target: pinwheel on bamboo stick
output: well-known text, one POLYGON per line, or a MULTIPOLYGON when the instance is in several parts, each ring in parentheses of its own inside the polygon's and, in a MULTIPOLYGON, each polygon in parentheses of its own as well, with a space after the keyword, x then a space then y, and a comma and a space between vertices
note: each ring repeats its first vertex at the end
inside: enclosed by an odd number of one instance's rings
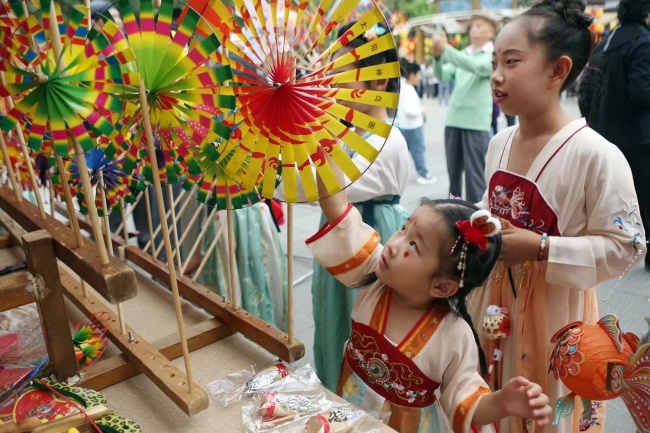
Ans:
MULTIPOLYGON (((247 188, 252 188, 254 180, 237 177, 240 166, 247 160, 251 171, 264 172, 264 176, 273 179, 278 173, 274 166, 282 166, 284 199, 289 202, 319 200, 315 172, 319 174, 330 195, 347 186, 338 184, 331 166, 333 161, 352 183, 363 173, 352 161, 348 151, 355 152, 371 163, 377 156, 392 128, 386 119, 377 119, 353 107, 363 105, 396 109, 399 93, 382 90, 362 90, 345 88, 347 83, 384 81, 399 78, 399 66, 397 62, 358 68, 355 63, 380 53, 396 49, 391 33, 386 31, 385 18, 375 4, 338 40, 333 34, 359 4, 358 0, 285 2, 281 1, 256 2, 253 9, 243 0, 235 0, 237 20, 222 1, 214 0, 205 15, 225 44, 233 70, 235 85, 231 88, 238 97, 238 111, 225 121, 240 123, 241 139, 225 142, 219 161, 227 172, 247 188), (365 135, 360 135, 353 129, 366 131, 382 138, 382 146, 372 145, 365 135), (352 50, 346 47, 352 40, 364 36, 366 43, 352 50), (298 30, 303 20, 308 20, 306 36, 298 30), (305 197, 298 197, 301 189, 305 191, 305 197), (224 163, 227 154, 230 160, 224 163)), ((273 199, 275 191, 275 182, 265 180, 261 195, 273 199)))
MULTIPOLYGON (((172 31, 172 21, 173 1, 164 0, 155 20, 152 3, 145 0, 140 3, 140 11, 138 19, 129 0, 120 0, 118 5, 128 40, 134 51, 138 68, 145 85, 154 138, 165 159, 165 168, 161 169, 163 183, 175 183, 179 181, 178 172, 168 169, 174 166, 175 151, 192 143, 200 146, 205 142, 228 137, 231 129, 213 118, 222 109, 230 110, 235 107, 235 99, 232 93, 223 96, 221 89, 224 83, 231 78, 230 68, 226 66, 212 68, 207 65, 210 56, 220 48, 220 42, 213 33, 203 36, 194 32, 201 20, 199 13, 191 8, 179 22, 176 30, 172 31)), ((140 110, 124 125, 135 132, 125 167, 127 173, 135 168, 134 162, 140 158, 140 151, 147 148, 146 137, 143 130, 142 114, 140 110)), ((138 86, 125 86, 125 98, 138 105, 139 91, 138 86)), ((147 157, 143 162, 149 164, 147 157)))
MULTIPOLYGON (((85 154, 91 184, 94 188, 93 193, 95 203, 100 217, 108 215, 115 209, 120 208, 120 198, 127 204, 133 204, 147 185, 139 175, 128 175, 121 170, 123 160, 108 158, 101 148, 96 148, 85 154), (103 203, 102 194, 106 199, 106 207, 103 203)), ((76 155, 65 159, 65 165, 67 176, 66 180, 70 186, 73 196, 77 197, 79 205, 79 211, 83 214, 88 214, 87 198, 80 181, 78 164, 76 155)), ((52 179, 55 183, 60 184, 63 180, 58 172, 52 179)))
MULTIPOLYGON (((220 42, 212 32, 206 38, 194 33, 201 18, 197 11, 189 9, 182 20, 178 20, 176 30, 172 32, 173 16, 173 0, 163 0, 155 17, 152 1, 144 0, 139 3, 139 17, 134 11, 129 0, 120 0, 118 6, 129 43, 133 50, 140 79, 137 87, 126 85, 124 95, 126 100, 134 103, 137 107, 129 121, 123 127, 135 133, 126 159, 133 162, 144 148, 147 157, 144 163, 150 166, 169 270, 169 283, 172 290, 187 378, 190 394, 194 386, 173 257, 170 235, 165 214, 161 183, 154 143, 158 140, 163 151, 177 150, 186 146, 186 142, 192 142, 200 146, 220 138, 229 139, 231 128, 212 118, 219 109, 234 109, 235 99, 233 94, 222 95, 223 84, 231 78, 230 68, 226 66, 213 68, 207 66, 210 56, 220 48, 220 42), (203 125, 207 130, 207 135, 195 131, 193 125, 203 125)), ((175 170, 166 170, 166 182, 172 182, 175 170)), ((172 209, 172 222, 175 227, 175 215, 172 209)), ((115 92, 119 91, 119 86, 113 85, 115 92)))
MULTIPOLYGON (((114 114, 128 113, 130 107, 118 97, 103 90, 107 84, 129 83, 131 79, 139 80, 137 74, 128 72, 126 65, 133 61, 133 53, 125 39, 114 23, 106 23, 102 29, 89 27, 88 7, 76 6, 72 8, 66 24, 60 7, 52 2, 49 8, 42 10, 40 20, 34 15, 25 16, 20 20, 19 31, 28 36, 29 46, 22 51, 17 50, 9 61, 0 92, 0 96, 12 96, 16 98, 15 105, 0 121, 0 128, 7 131, 17 125, 28 133, 27 145, 35 150, 41 149, 46 132, 51 136, 58 169, 64 171, 61 155, 79 154, 81 180, 86 193, 90 195, 91 185, 87 176, 83 153, 97 146, 96 136, 103 135, 116 139, 120 137, 113 125, 114 114)), ((74 215, 74 208, 67 186, 63 182, 68 212, 80 246, 83 240, 74 215)), ((89 213, 95 239, 100 239, 101 231, 95 206, 91 201, 89 213)), ((97 242, 100 259, 105 265, 109 261, 105 245, 101 242, 97 242)), ((23 11, 21 2, 13 2, 12 7, 18 16, 23 11)), ((44 217, 42 201, 38 203, 44 217)))
MULTIPOLYGON (((97 146, 96 136, 119 137, 115 132, 113 114, 128 112, 129 106, 124 104, 119 95, 109 94, 103 90, 109 83, 112 90, 133 79, 137 82, 137 74, 129 73, 126 65, 133 60, 133 53, 114 23, 105 23, 102 29, 89 28, 88 9, 82 6, 75 6, 72 10, 66 27, 59 5, 54 5, 55 17, 46 10, 42 11, 43 26, 34 14, 20 22, 20 30, 32 36, 33 44, 26 46, 19 44, 24 51, 14 51, 5 71, 6 86, 0 87, 0 95, 4 97, 14 96, 16 105, 0 121, 0 128, 7 131, 20 122, 28 133, 27 145, 34 150, 40 150, 46 133, 51 132, 56 155, 67 156, 74 153, 69 138, 73 136, 85 152, 97 146), (55 20, 61 35, 62 55, 58 58, 53 51, 48 28, 50 20, 55 20)), ((19 1, 11 5, 16 10, 22 7, 19 1)))

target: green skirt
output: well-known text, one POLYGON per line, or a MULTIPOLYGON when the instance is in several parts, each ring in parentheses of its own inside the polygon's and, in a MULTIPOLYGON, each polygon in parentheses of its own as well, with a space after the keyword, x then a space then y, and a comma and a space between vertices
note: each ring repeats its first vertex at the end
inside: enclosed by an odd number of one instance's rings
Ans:
MULTIPOLYGON (((250 313, 286 332, 287 326, 287 312, 285 308, 287 293, 287 259, 268 207, 261 202, 250 207, 233 211, 233 226, 235 242, 236 270, 235 279, 238 285, 239 305, 250 313)), ((200 281, 207 287, 223 296, 227 295, 227 289, 230 284, 228 256, 227 230, 225 226, 216 248, 211 254, 202 272, 200 281)), ((226 225, 226 213, 220 213, 220 220, 210 222, 202 247, 201 256, 204 257, 212 241, 222 225, 226 225)))

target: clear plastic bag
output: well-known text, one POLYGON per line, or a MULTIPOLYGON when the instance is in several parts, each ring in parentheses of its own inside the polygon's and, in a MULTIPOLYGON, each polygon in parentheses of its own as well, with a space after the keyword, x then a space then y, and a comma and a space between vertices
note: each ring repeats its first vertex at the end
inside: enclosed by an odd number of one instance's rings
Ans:
POLYGON ((274 391, 286 393, 295 392, 308 392, 317 389, 320 383, 313 368, 308 364, 298 368, 294 368, 282 362, 278 362, 269 366, 254 365, 247 369, 238 371, 218 380, 211 382, 207 386, 214 399, 225 407, 248 397, 274 391))
POLYGON ((339 403, 328 399, 323 393, 279 393, 270 392, 257 396, 242 408, 242 419, 245 430, 250 433, 278 433, 282 432, 295 433, 328 433, 360 432, 359 428, 368 415, 363 411, 343 402, 339 403))
POLYGON ((36 307, 32 304, 0 313, 0 414, 2 409, 15 400, 16 395, 37 375, 42 371, 49 361, 46 347, 40 324, 40 320, 36 307))

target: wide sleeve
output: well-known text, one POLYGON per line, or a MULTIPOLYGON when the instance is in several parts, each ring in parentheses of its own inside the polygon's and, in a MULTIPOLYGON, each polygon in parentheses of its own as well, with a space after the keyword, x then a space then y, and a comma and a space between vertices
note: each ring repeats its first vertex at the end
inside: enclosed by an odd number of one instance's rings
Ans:
MULTIPOLYGON (((478 373, 478 350, 471 329, 461 318, 457 318, 453 325, 453 332, 448 332, 445 341, 444 349, 447 367, 444 372, 441 387, 440 404, 449 421, 454 433, 469 433, 476 431, 471 422, 479 402, 483 396, 490 393, 488 386, 478 373)), ((491 426, 486 426, 478 431, 484 433, 493 431, 491 426)))
POLYGON ((384 247, 380 244, 380 236, 376 231, 362 221, 361 215, 355 207, 349 204, 347 210, 332 224, 327 223, 313 236, 305 241, 316 260, 333 276, 348 287, 356 286, 365 276, 374 271, 384 247))
POLYGON ((442 59, 434 60, 434 75, 442 82, 447 82, 451 81, 455 79, 456 67, 455 65, 449 63, 445 63, 442 59))
MULTIPOLYGON (((631 171, 625 157, 615 146, 605 142, 597 156, 590 159, 584 182, 587 221, 586 232, 583 236, 550 237, 546 279, 548 283, 584 290, 606 280, 623 275, 634 261, 642 259, 646 251, 644 230, 639 214, 639 208, 631 171)), ((593 146, 599 146, 602 144, 594 141, 593 146)))
POLYGON ((487 53, 481 53, 473 55, 463 51, 460 51, 453 47, 447 46, 440 60, 447 62, 457 67, 473 73, 481 77, 490 77, 492 73, 492 63, 491 56, 487 53))
POLYGON ((630 103, 639 109, 650 109, 650 36, 646 36, 633 53, 628 71, 628 86, 630 103))

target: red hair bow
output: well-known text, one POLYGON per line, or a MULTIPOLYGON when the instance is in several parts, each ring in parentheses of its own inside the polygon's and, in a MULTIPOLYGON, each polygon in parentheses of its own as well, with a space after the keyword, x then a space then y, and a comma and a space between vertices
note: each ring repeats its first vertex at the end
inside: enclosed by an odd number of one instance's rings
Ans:
POLYGON ((461 232, 463 237, 465 241, 474 245, 478 248, 479 251, 483 252, 487 250, 488 238, 483 232, 481 228, 473 226, 469 219, 462 221, 457 221, 455 225, 461 232))
POLYGON ((487 210, 479 210, 473 213, 470 219, 471 220, 457 221, 455 226, 460 230, 465 241, 474 245, 482 252, 486 251, 489 237, 493 236, 500 232, 501 228, 500 221, 492 216, 487 210))

